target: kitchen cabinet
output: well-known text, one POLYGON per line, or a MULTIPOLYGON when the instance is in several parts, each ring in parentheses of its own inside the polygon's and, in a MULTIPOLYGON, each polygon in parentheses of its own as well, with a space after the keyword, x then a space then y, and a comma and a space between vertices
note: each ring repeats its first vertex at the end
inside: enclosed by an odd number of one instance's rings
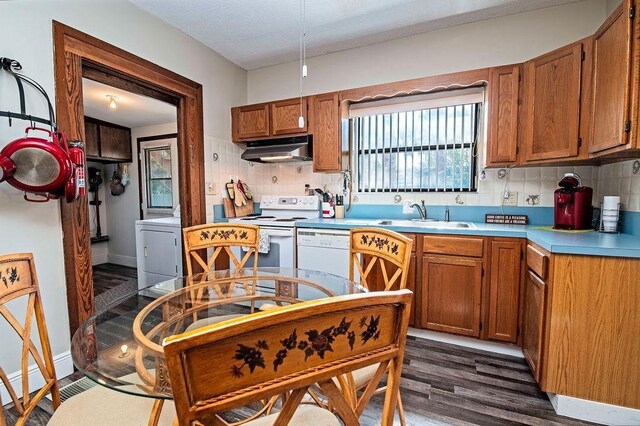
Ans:
POLYGON ((132 148, 131 129, 118 125, 89 117, 85 117, 85 151, 87 159, 94 161, 106 163, 128 163, 132 162, 132 148))
POLYGON ((338 172, 342 170, 341 155, 340 110, 338 92, 313 96, 313 109, 314 113, 313 122, 313 170, 316 172, 338 172))
POLYGON ((94 122, 86 121, 85 119, 85 155, 88 157, 99 157, 100 154, 99 149, 99 143, 98 124, 94 122))
POLYGON ((633 45, 633 33, 634 19, 630 19, 631 1, 625 0, 598 30, 594 35, 593 44, 593 91, 592 95, 593 103, 591 122, 592 127, 591 131, 592 135, 589 147, 589 153, 606 153, 629 143, 629 136, 631 129, 631 119, 630 115, 632 90, 637 90, 632 81, 633 45))
POLYGON ((489 104, 487 126, 487 140, 486 163, 487 167, 509 166, 517 164, 518 158, 518 127, 520 82, 522 70, 520 64, 491 68, 489 76, 488 95, 489 104))
POLYGON ((570 159, 578 156, 580 128, 581 84, 583 57, 583 42, 577 42, 530 60, 524 64, 523 84, 522 141, 525 163, 543 160, 557 160, 570 159))
POLYGON ((427 254, 423 256, 422 275, 423 306, 424 308, 422 326, 427 329, 452 333, 474 337, 479 337, 480 329, 481 295, 482 288, 483 264, 482 259, 427 254))
POLYGON ((522 264, 522 242, 517 239, 493 239, 490 244, 490 259, 489 300, 488 339, 516 343, 518 335, 518 321, 522 264))
POLYGON ((266 103, 264 104, 250 105, 234 108, 232 110, 232 121, 233 141, 264 137, 270 137, 270 104, 266 103))
POLYGON ((547 285, 533 272, 530 269, 527 273, 524 292, 523 315, 523 325, 524 331, 522 347, 525 358, 531 368, 533 375, 539 383, 541 379, 542 353, 543 349, 544 326, 545 306, 546 289, 547 285))
POLYGON ((279 101, 271 103, 271 130, 270 134, 273 136, 287 135, 307 132, 309 123, 307 115, 307 98, 294 98, 287 100, 279 101), (299 128, 299 118, 301 114, 304 118, 304 128, 299 128))

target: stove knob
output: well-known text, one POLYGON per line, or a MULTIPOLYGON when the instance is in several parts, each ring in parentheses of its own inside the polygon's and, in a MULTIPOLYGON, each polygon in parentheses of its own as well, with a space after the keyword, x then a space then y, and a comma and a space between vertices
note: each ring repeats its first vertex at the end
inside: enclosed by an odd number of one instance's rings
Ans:
POLYGON ((298 202, 298 200, 294 198, 293 200, 292 198, 292 204, 297 204, 298 202))

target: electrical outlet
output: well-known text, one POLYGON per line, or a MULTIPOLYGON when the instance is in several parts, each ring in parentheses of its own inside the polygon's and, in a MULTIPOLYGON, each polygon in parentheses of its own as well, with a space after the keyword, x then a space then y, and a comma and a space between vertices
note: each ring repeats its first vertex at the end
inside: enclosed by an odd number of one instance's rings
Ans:
POLYGON ((508 197, 503 198, 503 205, 506 206, 517 206, 518 202, 518 192, 514 191, 509 191, 508 193, 508 197))
POLYGON ((212 182, 208 182, 207 185, 207 194, 210 195, 216 195, 216 188, 215 183, 212 182))

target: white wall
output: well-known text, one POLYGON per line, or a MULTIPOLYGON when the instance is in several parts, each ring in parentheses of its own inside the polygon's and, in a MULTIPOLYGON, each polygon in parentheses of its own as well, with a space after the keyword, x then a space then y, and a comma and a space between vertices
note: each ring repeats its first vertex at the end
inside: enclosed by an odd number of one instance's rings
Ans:
MULTIPOLYGON (((304 93, 309 94, 318 93, 388 82, 525 61, 548 51, 592 34, 606 18, 606 0, 590 0, 472 23, 311 58, 307 60, 309 73, 304 83, 304 93)), ((248 71, 248 101, 251 103, 298 96, 298 79, 298 62, 284 64, 248 71)), ((313 33, 308 33, 309 44, 313 42, 313 33)))
MULTIPOLYGON (((590 0, 468 24, 311 58, 307 60, 310 75, 305 80, 304 92, 308 94, 319 93, 440 74, 525 61, 548 51, 592 34, 606 18, 607 0, 590 0)), ((540 195, 540 206, 552 206, 552 194, 560 177, 567 172, 578 172, 583 178, 584 184, 596 188, 598 172, 594 167, 549 167, 511 170, 508 188, 518 192, 518 206, 525 206, 528 195, 540 195)), ((298 89, 298 62, 293 62, 248 71, 248 103, 265 101, 296 96, 298 89)), ((296 166, 286 165, 279 166, 271 165, 262 175, 266 178, 278 176, 278 184, 273 186, 267 184, 258 186, 260 194, 302 192, 304 184, 308 182, 315 186, 324 186, 334 192, 340 190, 339 175, 320 175, 312 173, 310 166, 303 167, 301 175, 296 172, 296 166)), ((487 170, 485 180, 479 182, 477 193, 461 194, 464 205, 499 205, 505 182, 496 178, 496 170, 487 170)), ((403 194, 403 198, 426 199, 428 204, 455 204, 456 194, 403 194)), ((358 194, 358 203, 393 203, 393 194, 358 194)), ((484 164, 482 146, 478 164, 484 164)), ((310 32, 309 41, 314 38, 310 32)))
MULTIPOLYGON (((0 1, 2 55, 20 60, 24 73, 37 80, 53 97, 54 89, 52 33, 52 20, 54 19, 97 37, 203 84, 204 130, 207 137, 230 141, 230 106, 246 103, 246 72, 203 45, 124 0, 26 0, 22 1, 0 1)), ((34 204, 23 201, 21 193, 5 183, 0 185, 0 254, 25 251, 34 253, 43 296, 45 312, 54 355, 69 350, 69 335, 59 202, 34 204)), ((18 341, 5 326, 0 329, 1 348, 0 353, 0 364, 7 373, 18 370, 20 355, 18 341)), ((0 78, 1 109, 17 109, 17 92, 11 79, 3 74, 0 78)), ((21 135, 25 123, 15 123, 10 129, 5 120, 0 120, 0 149, 9 141, 21 135)), ((45 114, 44 104, 34 96, 28 95, 32 113, 45 114)), ((208 198, 207 207, 211 216, 211 202, 208 198)))
MULTIPOLYGON (((137 138, 167 134, 177 133, 177 122, 159 125, 142 127, 132 129, 132 157, 135 161, 129 164, 130 183, 125 188, 125 192, 119 196, 112 196, 109 190, 106 199, 108 224, 110 240, 108 244, 108 257, 110 262, 135 267, 136 263, 135 232, 135 221, 140 219, 139 191, 137 138)), ((108 174, 107 185, 116 165, 107 165, 108 174)))

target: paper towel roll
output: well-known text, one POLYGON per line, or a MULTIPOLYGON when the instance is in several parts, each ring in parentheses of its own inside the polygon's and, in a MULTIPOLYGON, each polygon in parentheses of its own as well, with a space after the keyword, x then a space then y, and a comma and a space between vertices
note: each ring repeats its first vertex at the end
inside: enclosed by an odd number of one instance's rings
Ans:
POLYGON ((603 209, 608 210, 618 210, 620 202, 620 196, 604 196, 603 201, 603 209))

